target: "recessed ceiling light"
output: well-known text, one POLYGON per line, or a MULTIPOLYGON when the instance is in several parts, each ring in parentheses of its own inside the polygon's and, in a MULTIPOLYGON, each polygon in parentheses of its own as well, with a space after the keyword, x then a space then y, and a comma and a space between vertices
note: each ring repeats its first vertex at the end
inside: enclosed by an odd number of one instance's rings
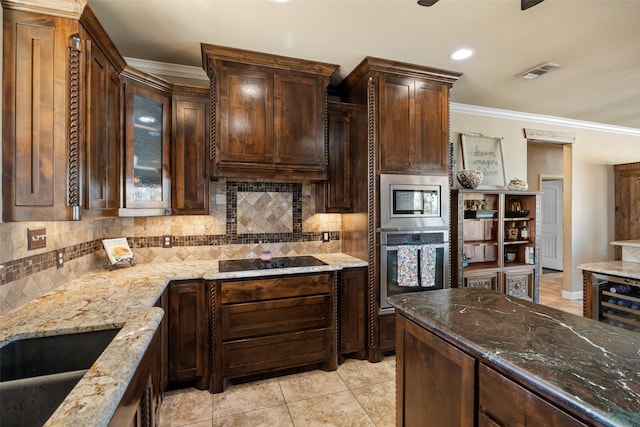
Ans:
POLYGON ((465 48, 462 48, 457 50, 449 57, 454 60, 463 60, 468 58, 472 56, 473 54, 473 50, 465 48))
POLYGON ((277 3, 286 3, 290 1, 291 0, 270 0, 277 3))

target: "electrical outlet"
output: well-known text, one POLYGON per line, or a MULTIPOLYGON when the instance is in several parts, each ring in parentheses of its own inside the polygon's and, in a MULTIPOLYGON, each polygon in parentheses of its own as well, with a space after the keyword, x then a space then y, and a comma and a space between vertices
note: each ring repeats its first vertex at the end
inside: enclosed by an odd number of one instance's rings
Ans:
POLYGON ((328 232, 322 232, 322 242, 329 242, 330 240, 330 233, 328 232))
POLYGON ((56 264, 57 268, 59 268, 63 267, 64 263, 64 254, 63 252, 59 250, 55 250, 56 264))
POLYGON ((163 247, 166 248, 171 248, 172 246, 172 236, 170 235, 164 235, 163 238, 163 247))

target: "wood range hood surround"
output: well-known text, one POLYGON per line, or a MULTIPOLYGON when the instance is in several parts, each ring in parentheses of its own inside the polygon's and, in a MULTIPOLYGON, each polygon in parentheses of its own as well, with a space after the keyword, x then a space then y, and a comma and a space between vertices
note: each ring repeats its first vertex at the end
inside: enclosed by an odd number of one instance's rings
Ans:
POLYGON ((327 114, 328 88, 330 78, 337 69, 337 65, 202 43, 201 47, 204 67, 210 79, 210 157, 212 177, 274 178, 327 180, 328 149, 327 114))

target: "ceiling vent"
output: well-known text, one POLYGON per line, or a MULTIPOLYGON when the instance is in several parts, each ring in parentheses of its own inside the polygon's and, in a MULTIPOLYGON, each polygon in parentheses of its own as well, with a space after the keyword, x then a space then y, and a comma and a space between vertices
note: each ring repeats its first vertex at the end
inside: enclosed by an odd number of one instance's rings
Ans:
POLYGON ((551 63, 544 63, 520 75, 520 77, 524 79, 531 80, 556 69, 561 67, 559 64, 551 63))

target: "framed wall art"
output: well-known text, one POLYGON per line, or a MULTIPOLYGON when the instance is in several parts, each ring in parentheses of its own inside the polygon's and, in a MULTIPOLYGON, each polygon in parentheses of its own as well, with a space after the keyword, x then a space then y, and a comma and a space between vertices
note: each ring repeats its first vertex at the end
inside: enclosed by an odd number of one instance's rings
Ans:
POLYGON ((489 137, 478 134, 461 134, 461 148, 463 164, 464 169, 481 170, 484 176, 479 188, 501 188, 506 187, 507 183, 506 178, 506 170, 503 153, 503 141, 501 137, 489 137))

